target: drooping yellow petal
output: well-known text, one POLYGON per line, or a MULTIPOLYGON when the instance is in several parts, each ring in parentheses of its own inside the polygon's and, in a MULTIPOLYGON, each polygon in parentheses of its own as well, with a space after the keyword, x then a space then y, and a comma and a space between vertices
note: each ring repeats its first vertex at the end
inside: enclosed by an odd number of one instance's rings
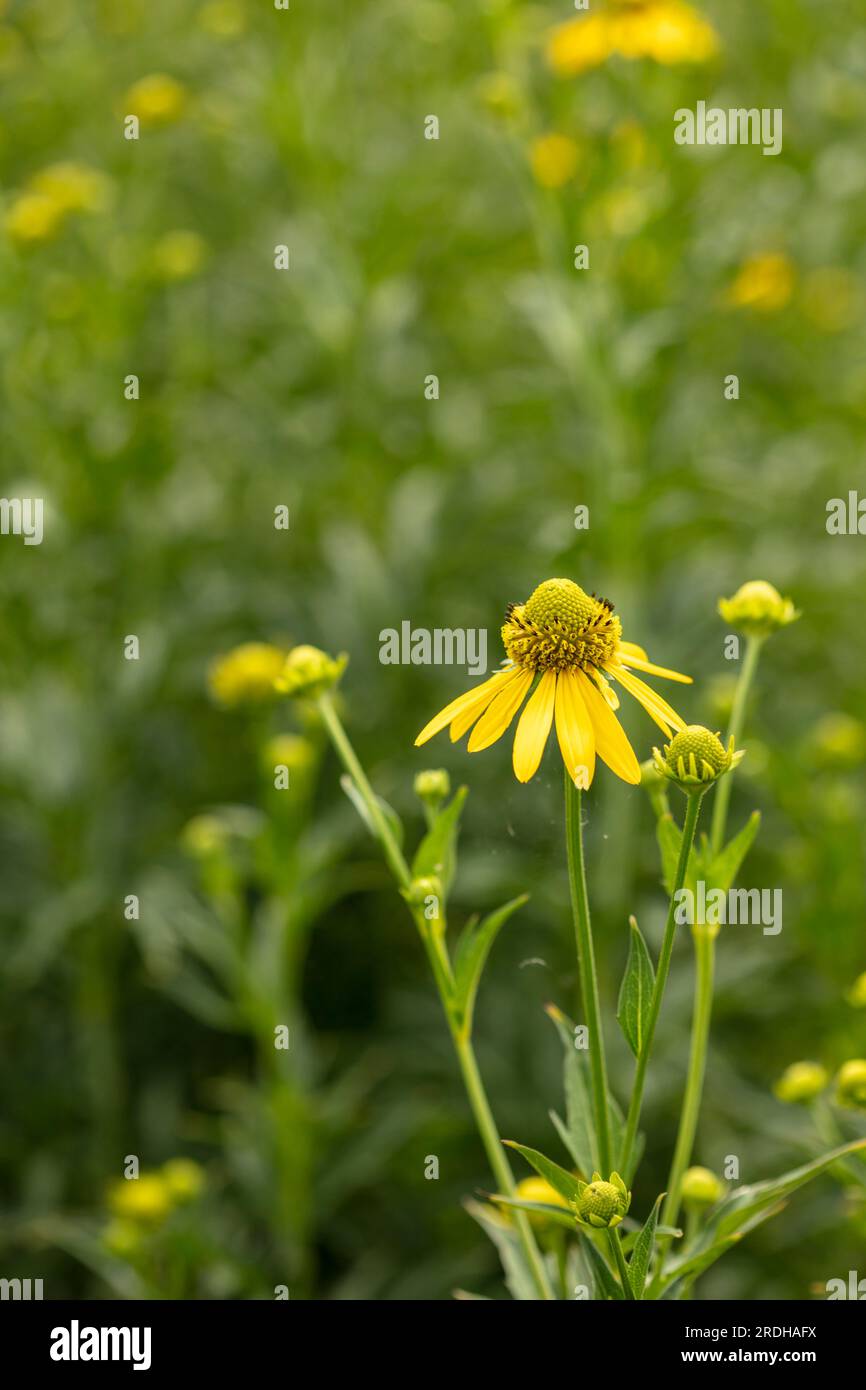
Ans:
POLYGON ((594 729, 596 750, 599 756, 613 772, 625 781, 637 785, 641 779, 640 767, 636 756, 622 727, 596 685, 581 671, 576 678, 594 729))
POLYGON ((534 672, 527 668, 513 681, 500 691, 475 725, 470 736, 467 747, 469 752, 480 751, 488 747, 505 733, 531 685, 534 678, 534 672))
POLYGON ((606 668, 641 704, 658 726, 670 736, 671 732, 686 728, 685 722, 663 697, 623 666, 610 664, 606 668))
POLYGON ((513 764, 515 775, 520 782, 528 782, 536 772, 542 756, 553 718, 557 673, 551 669, 543 673, 539 683, 521 715, 516 731, 513 752, 513 764))
POLYGON ((620 640, 617 649, 617 655, 625 655, 636 658, 644 661, 648 660, 648 654, 645 649, 634 643, 628 641, 620 640))
POLYGON ((415 746, 420 746, 453 721, 464 711, 472 708, 477 716, 501 689, 503 682, 513 680, 519 673, 515 667, 497 672, 485 682, 458 697, 447 706, 424 727, 415 740, 415 746))
POLYGON ((582 789, 587 789, 591 784, 594 776, 596 755, 593 725, 574 672, 567 670, 560 672, 556 687, 555 704, 555 720, 558 740, 564 763, 573 782, 582 789))
POLYGON ((624 651, 624 647, 633 645, 620 643, 617 655, 621 664, 630 668, 633 667, 647 673, 682 683, 692 683, 691 677, 667 668, 659 666, 649 661, 644 652, 640 656, 624 651))

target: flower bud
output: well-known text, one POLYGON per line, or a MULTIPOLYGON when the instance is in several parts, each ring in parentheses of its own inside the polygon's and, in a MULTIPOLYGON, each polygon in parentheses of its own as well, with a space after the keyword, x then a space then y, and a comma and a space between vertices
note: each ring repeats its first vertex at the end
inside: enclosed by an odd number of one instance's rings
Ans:
POLYGON ((828 1071, 820 1064, 808 1061, 800 1061, 790 1065, 776 1082, 773 1089, 777 1098, 785 1103, 794 1104, 807 1104, 816 1098, 827 1086, 829 1079, 828 1071))
POLYGON ((201 1192, 204 1186, 204 1171, 200 1164, 188 1158, 179 1157, 167 1161, 161 1168, 161 1175, 172 1200, 179 1204, 194 1200, 201 1192))
POLYGON ((211 666, 208 677, 211 694, 218 703, 228 708, 244 705, 264 703, 274 698, 274 682, 284 665, 287 656, 283 649, 264 643, 245 643, 217 659, 211 666))
POLYGON ((685 792, 704 791, 720 777, 738 764, 744 756, 744 751, 734 751, 733 738, 726 749, 717 735, 701 725, 690 725, 675 735, 662 754, 656 747, 653 751, 653 760, 657 772, 676 783, 685 792))
POLYGON ((291 650, 280 673, 275 681, 275 690, 296 698, 315 698, 336 685, 349 659, 344 654, 334 659, 318 648, 309 645, 301 645, 291 650))
POLYGON ((612 1172, 608 1181, 602 1180, 600 1173, 594 1172, 590 1184, 578 1182, 579 1197, 572 1205, 577 1221, 596 1228, 612 1228, 620 1224, 631 1204, 631 1195, 619 1173, 612 1172))
POLYGON ((774 631, 795 621, 800 615, 790 599, 784 599, 775 587, 766 581, 757 580, 746 582, 730 599, 719 599, 718 610, 724 620, 749 636, 765 637, 774 631))
POLYGON ((852 1059, 843 1064, 836 1076, 836 1100, 838 1104, 848 1107, 866 1109, 866 1059, 852 1059))
POLYGON ((426 906, 428 899, 435 898, 438 902, 442 896, 442 885, 440 879, 434 876, 414 878, 404 895, 411 906, 426 906))
POLYGON ((688 1168, 683 1177, 681 1190, 683 1202, 688 1206, 699 1207, 712 1205, 721 1199, 725 1189, 722 1181, 709 1169, 699 1166, 688 1168))
POLYGON ((866 972, 858 976, 848 993, 847 998, 848 1002, 852 1007, 859 1008, 866 1008, 866 972))
POLYGON ((184 850, 194 859, 208 859, 224 851, 230 841, 231 833, 229 826, 217 816, 210 814, 201 814, 194 817, 186 824, 181 833, 181 843, 184 850))
POLYGON ((281 733, 270 738, 264 745, 261 755, 262 767, 269 772, 276 766, 285 766, 290 773, 305 773, 315 761, 316 751, 308 739, 293 733, 281 733))
POLYGON ((419 771, 414 780, 413 788, 416 795, 435 812, 439 806, 450 794, 450 778, 448 772, 443 769, 435 769, 419 771))

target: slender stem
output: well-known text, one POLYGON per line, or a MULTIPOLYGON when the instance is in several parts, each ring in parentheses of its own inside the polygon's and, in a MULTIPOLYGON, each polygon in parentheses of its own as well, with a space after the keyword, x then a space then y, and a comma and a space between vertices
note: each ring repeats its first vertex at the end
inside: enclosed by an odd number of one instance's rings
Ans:
MULTIPOLYGON (((469 1099, 489 1161, 498 1185, 505 1195, 513 1195, 515 1188, 513 1175, 492 1114, 480 1074, 471 1041, 467 1038, 454 1035, 454 1044, 469 1099)), ((514 1209, 513 1215, 535 1285, 544 1299, 551 1299, 552 1295, 542 1259, 530 1227, 526 1212, 514 1209)))
MULTIPOLYGON (((514 1178, 497 1129, 478 1067, 471 1039, 460 1034, 451 1009, 451 968, 447 950, 441 932, 431 928, 421 913, 409 907, 426 950, 457 1055, 471 1109, 495 1178, 504 1195, 515 1196, 514 1178)), ((324 693, 317 701, 325 725, 340 759, 359 791, 382 846, 389 867, 400 888, 408 888, 412 880, 411 872, 345 730, 329 695, 324 693)), ((516 1228, 530 1275, 541 1299, 548 1300, 553 1298, 546 1270, 525 1211, 515 1210, 513 1214, 516 1228)))
POLYGON ((611 1171, 611 1147, 607 1076, 597 975, 586 882, 583 841, 581 793, 565 769, 564 777, 566 834, 570 890, 578 959, 583 1010, 589 1033, 590 1063, 594 1115, 601 1172, 606 1179, 611 1171))
POLYGON ((620 1239, 620 1234, 618 1228, 608 1228, 608 1237, 617 1265, 623 1290, 623 1295, 626 1300, 636 1301, 636 1296, 631 1284, 628 1272, 628 1267, 625 1260, 620 1239))
MULTIPOLYGON (((757 666, 760 651, 765 638, 749 635, 744 659, 735 690, 727 738, 733 737, 736 744, 740 739, 744 723, 748 696, 757 666)), ((718 854, 724 842, 728 809, 732 787, 732 777, 728 775, 722 778, 717 786, 711 826, 710 843, 713 854, 718 854)))
POLYGON ((667 1194, 661 1217, 661 1224, 671 1226, 676 1224, 680 1209, 682 1178, 691 1160, 701 1101, 712 1008, 716 928, 701 924, 694 927, 696 982, 688 1071, 675 1149, 667 1185, 667 1194))
POLYGON ((684 884, 704 793, 698 792, 688 796, 682 833, 680 851, 670 901, 663 940, 658 962, 647 1021, 640 1051, 638 1055, 620 1162, 622 1172, 628 1181, 640 1117, 647 1068, 652 1048, 669 970, 676 933, 676 915, 679 893, 684 884))

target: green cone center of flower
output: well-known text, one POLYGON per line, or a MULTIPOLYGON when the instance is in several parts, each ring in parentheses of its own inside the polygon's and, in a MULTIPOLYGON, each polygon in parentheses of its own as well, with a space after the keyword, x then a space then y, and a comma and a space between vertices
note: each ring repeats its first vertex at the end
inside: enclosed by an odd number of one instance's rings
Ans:
POLYGON ((621 625, 609 602, 588 594, 573 581, 566 579, 551 579, 538 586, 524 605, 511 605, 501 632, 508 656, 517 664, 538 671, 599 667, 614 656, 621 634, 621 625))
POLYGON ((674 736, 666 751, 666 762, 671 771, 676 772, 679 758, 683 758, 687 768, 690 754, 694 754, 698 769, 704 761, 718 774, 726 770, 729 763, 729 755, 719 738, 703 726, 692 725, 674 736))
POLYGON ((586 1220, 591 1215, 597 1217, 607 1223, 613 1217, 621 1212, 623 1205, 621 1192, 611 1183, 603 1180, 590 1183, 584 1190, 581 1201, 581 1213, 586 1220))

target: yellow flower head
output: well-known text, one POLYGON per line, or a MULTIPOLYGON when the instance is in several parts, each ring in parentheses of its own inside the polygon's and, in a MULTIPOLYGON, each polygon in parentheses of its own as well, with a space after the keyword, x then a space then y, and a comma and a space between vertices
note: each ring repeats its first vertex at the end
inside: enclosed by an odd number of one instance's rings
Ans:
POLYGON ((866 729, 861 721, 843 712, 831 712, 821 718, 814 730, 814 745, 817 753, 824 762, 839 766, 855 766, 862 761, 866 755, 866 729))
POLYGON ((21 245, 26 245, 50 240, 60 231, 65 215, 65 209, 54 198, 38 192, 24 192, 13 200, 5 215, 5 228, 11 240, 21 245))
POLYGON ((664 65, 704 62, 714 56, 719 46, 717 34, 709 22, 684 0, 617 0, 609 9, 598 14, 572 19, 557 27, 550 36, 547 48, 548 63, 559 75, 574 75, 599 66, 614 56, 632 60, 646 58, 664 65))
POLYGON ((162 73, 155 73, 142 78, 130 87, 125 95, 124 102, 129 114, 136 115, 142 125, 161 125, 173 123, 180 117, 186 104, 186 89, 174 78, 162 73))
POLYGON ((168 1216, 174 1204, 171 1192, 163 1176, 157 1173, 141 1173, 138 1178, 120 1179, 113 1183, 108 1194, 109 1207, 115 1216, 135 1221, 158 1224, 168 1216))
POLYGON ((275 687, 280 693, 299 698, 313 698, 336 686, 348 661, 345 655, 332 658, 322 650, 309 645, 300 645, 290 651, 276 679, 275 687))
MULTIPOLYGON (((549 1183, 540 1176, 530 1176, 520 1181, 515 1188, 515 1197, 519 1200, 563 1208, 566 1212, 570 1210, 568 1201, 549 1183)), ((545 1212, 529 1212, 527 1215, 532 1226, 540 1232, 550 1227, 552 1222, 545 1212)))
POLYGON ((555 189, 562 187, 571 179, 578 165, 579 148, 576 142, 568 136, 554 132, 550 132, 535 139, 530 146, 530 161, 533 175, 537 183, 544 188, 555 189))
POLYGON ((230 829, 219 817, 209 814, 201 814, 194 817, 185 825, 181 834, 181 843, 184 850, 194 859, 207 859, 223 851, 229 842, 231 835, 230 829))
POLYGON ((141 1245, 142 1237, 141 1229, 135 1222, 125 1219, 113 1219, 107 1224, 102 1233, 102 1242, 106 1249, 112 1254, 120 1258, 129 1258, 137 1253, 141 1245))
POLYGON ((310 741, 301 735, 292 733, 281 733, 268 740, 262 751, 262 766, 270 772, 275 766, 285 766, 289 772, 299 774, 307 771, 313 764, 316 756, 315 749, 310 741))
POLYGON ((690 725, 678 732, 662 752, 657 748, 653 750, 653 760, 657 773, 674 782, 686 792, 703 791, 741 761, 744 755, 743 750, 735 751, 733 737, 726 748, 717 734, 700 725, 690 725))
POLYGON ((784 308, 792 297, 796 276, 794 266, 787 256, 782 253, 763 253, 752 256, 743 263, 728 291, 727 298, 729 303, 735 307, 751 309, 761 313, 774 313, 784 308))
POLYGON ((612 1172, 608 1181, 602 1180, 600 1173, 594 1172, 590 1184, 578 1182, 578 1197, 573 1204, 574 1213, 579 1223, 598 1228, 612 1228, 618 1225, 627 1213, 631 1202, 631 1193, 618 1173, 612 1172))
POLYGON ((829 1076, 825 1068, 816 1062, 802 1061, 789 1065, 773 1087, 774 1093, 779 1100, 788 1104, 807 1104, 816 1098, 828 1086, 829 1076))
POLYGON ((207 253, 207 243, 199 234, 191 230, 177 229, 164 234, 154 245, 152 253, 152 269, 157 278, 167 282, 180 281, 193 277, 203 266, 207 253))
POLYGON ((208 681, 211 692, 218 703, 226 707, 233 707, 244 704, 260 704, 268 701, 274 697, 274 683, 285 665, 286 653, 281 648, 265 643, 245 643, 215 661, 210 669, 208 681))
POLYGON ((50 165, 36 173, 29 181, 29 188, 34 192, 54 200, 64 213, 97 211, 105 207, 109 182, 102 173, 87 165, 71 161, 50 165))
POLYGON ((195 1161, 187 1158, 179 1157, 168 1161, 162 1166, 161 1175, 172 1201, 179 1204, 193 1200, 199 1196, 204 1187, 205 1178, 204 1169, 195 1161))
POLYGON ((586 788, 592 783, 597 755, 620 778, 636 785, 640 780, 640 765, 614 712, 620 704, 608 676, 636 698, 668 737, 687 726, 663 698, 633 672, 637 670, 688 684, 692 678, 650 663, 643 648, 622 640, 621 624, 609 601, 588 594, 571 580, 559 578, 542 582, 524 604, 509 605, 501 634, 509 660, 492 678, 454 700, 425 726, 414 742, 419 746, 449 725, 452 742, 472 728, 467 750, 474 752, 487 748, 506 732, 535 681, 539 679, 519 719, 514 742, 513 763, 516 779, 527 783, 537 771, 553 722, 565 766, 576 785, 586 788))
POLYGON ((839 1105, 852 1108, 866 1109, 866 1059, 859 1058, 849 1060, 843 1064, 836 1076, 836 1100, 839 1105))
POLYGON ((718 611, 724 620, 748 635, 762 637, 797 620, 799 613, 790 599, 784 599, 773 585, 765 581, 756 580, 745 582, 731 598, 718 600, 718 611))
POLYGON ((697 1207, 712 1205, 720 1199, 724 1192, 724 1186, 720 1179, 710 1170, 704 1167, 696 1166, 687 1170, 683 1177, 681 1190, 683 1202, 687 1205, 697 1207))
POLYGON ((866 972, 863 972, 857 977, 847 995, 848 1003, 853 1007, 866 1009, 866 972))

